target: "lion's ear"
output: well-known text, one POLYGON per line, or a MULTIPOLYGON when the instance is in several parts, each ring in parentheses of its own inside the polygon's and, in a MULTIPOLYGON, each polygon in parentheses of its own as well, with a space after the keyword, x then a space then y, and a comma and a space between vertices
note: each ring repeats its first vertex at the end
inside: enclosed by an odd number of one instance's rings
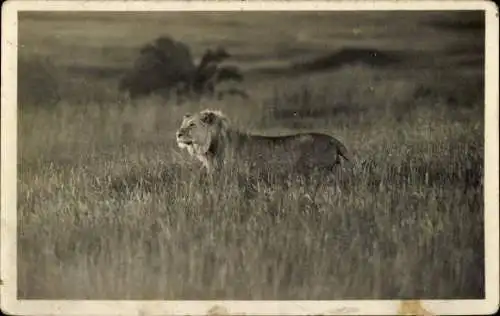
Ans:
POLYGON ((183 117, 185 118, 188 118, 192 116, 192 114, 191 113, 187 113, 186 114, 185 113, 183 117))
POLYGON ((212 124, 216 121, 217 116, 215 113, 211 112, 204 112, 200 119, 203 123, 211 125, 212 124))

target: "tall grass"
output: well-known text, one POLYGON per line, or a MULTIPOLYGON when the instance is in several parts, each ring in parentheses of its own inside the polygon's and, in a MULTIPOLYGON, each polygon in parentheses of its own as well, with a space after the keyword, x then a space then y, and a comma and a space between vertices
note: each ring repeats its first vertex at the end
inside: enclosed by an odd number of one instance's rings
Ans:
MULTIPOLYGON (((198 169, 174 147, 173 133, 183 113, 205 105, 192 104, 184 108, 166 107, 152 100, 146 101, 139 107, 132 104, 110 107, 98 103, 75 107, 64 103, 51 108, 26 108, 20 113, 19 247, 19 295, 23 298, 82 299, 298 299, 477 298, 483 296, 482 125, 479 111, 468 108, 453 108, 437 104, 418 107, 411 114, 395 119, 394 111, 408 105, 420 84, 410 81, 398 85, 408 87, 406 97, 399 89, 397 97, 387 93, 359 99, 361 106, 379 102, 376 109, 369 111, 365 120, 347 120, 348 116, 310 119, 318 129, 329 132, 342 139, 355 154, 359 164, 349 176, 349 185, 338 190, 335 186, 322 186, 311 198, 310 189, 297 182, 286 188, 257 182, 250 197, 231 173, 213 188, 200 181, 198 169), (382 104, 383 98, 392 102, 382 104)), ((347 85, 330 91, 302 82, 301 87, 309 91, 311 98, 272 97, 267 100, 280 109, 314 109, 319 99, 334 100, 341 89, 355 89, 348 94, 362 96, 364 87, 347 85)), ((260 131, 286 132, 291 129, 287 118, 275 117, 263 105, 253 108, 254 120, 268 119, 260 131)), ((252 125, 243 107, 222 101, 212 107, 228 108, 234 120, 252 125)), ((370 71, 356 68, 345 70, 353 76, 371 77, 370 71)), ((373 87, 390 90, 389 81, 373 87)))

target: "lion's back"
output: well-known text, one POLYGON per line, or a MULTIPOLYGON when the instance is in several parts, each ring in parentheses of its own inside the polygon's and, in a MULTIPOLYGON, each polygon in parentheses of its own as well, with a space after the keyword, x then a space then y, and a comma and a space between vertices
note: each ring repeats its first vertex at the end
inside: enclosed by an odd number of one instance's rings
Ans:
POLYGON ((339 163, 340 156, 345 150, 345 146, 339 141, 329 135, 317 133, 300 133, 280 136, 267 136, 247 134, 233 149, 238 154, 239 160, 243 160, 253 166, 273 170, 292 167, 294 168, 329 167, 339 163))

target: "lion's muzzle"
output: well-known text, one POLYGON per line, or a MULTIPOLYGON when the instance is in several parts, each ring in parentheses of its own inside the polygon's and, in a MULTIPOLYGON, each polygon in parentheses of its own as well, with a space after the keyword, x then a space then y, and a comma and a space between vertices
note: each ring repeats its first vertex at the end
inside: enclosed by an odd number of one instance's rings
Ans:
POLYGON ((176 140, 178 144, 180 147, 184 147, 192 145, 193 143, 192 139, 181 130, 178 130, 176 134, 176 140))

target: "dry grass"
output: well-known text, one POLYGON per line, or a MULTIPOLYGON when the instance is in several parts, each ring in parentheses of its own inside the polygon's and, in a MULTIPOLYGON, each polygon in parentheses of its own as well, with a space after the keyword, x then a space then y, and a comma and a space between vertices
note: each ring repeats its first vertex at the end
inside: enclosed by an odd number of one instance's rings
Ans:
POLYGON ((192 299, 196 298, 259 299, 299 299, 419 297, 475 297, 482 293, 482 281, 478 278, 482 257, 482 190, 478 182, 482 174, 482 124, 430 121, 425 126, 416 122, 394 123, 384 121, 361 132, 345 129, 338 131, 356 154, 367 162, 352 175, 352 186, 340 193, 334 188, 323 188, 312 202, 306 198, 307 189, 297 184, 287 189, 258 186, 257 196, 248 201, 230 174, 225 182, 207 190, 196 178, 197 174, 177 161, 169 125, 150 126, 165 108, 152 105, 145 108, 105 109, 92 107, 68 110, 63 106, 49 112, 40 109, 21 136, 22 159, 19 188, 20 258, 20 295, 24 297, 138 299, 192 299))
MULTIPOLYGON (((182 107, 166 106, 154 99, 113 104, 95 97, 77 106, 64 99, 54 107, 21 107, 19 126, 19 210, 18 288, 20 298, 71 299, 296 299, 479 298, 484 296, 482 175, 483 169, 483 125, 481 91, 462 83, 478 80, 481 71, 427 69, 412 72, 407 69, 375 69, 364 66, 348 66, 333 72, 248 83, 254 96, 252 101, 229 100, 186 105, 182 107), (246 196, 241 183, 230 173, 216 187, 208 188, 181 158, 182 153, 174 146, 173 134, 183 113, 205 107, 220 108, 239 124, 260 132, 277 134, 300 130, 316 130, 331 133, 346 143, 361 162, 356 169, 345 174, 348 185, 321 188, 311 201, 307 194, 311 190, 297 182, 287 188, 257 183, 252 197, 246 196), (449 97, 458 91, 464 95, 453 105, 449 97), (299 112, 301 119, 290 116, 289 112, 299 112)), ((81 94, 91 93, 88 87, 81 87, 81 94)))

